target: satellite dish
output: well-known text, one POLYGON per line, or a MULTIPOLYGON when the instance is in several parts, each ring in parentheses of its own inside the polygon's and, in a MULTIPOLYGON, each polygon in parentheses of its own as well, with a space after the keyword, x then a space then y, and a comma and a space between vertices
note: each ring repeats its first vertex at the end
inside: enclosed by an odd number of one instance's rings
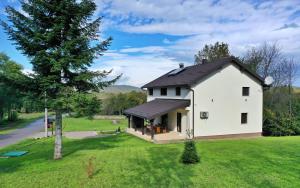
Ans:
POLYGON ((273 77, 269 76, 268 75, 265 79, 265 81, 264 81, 266 85, 271 85, 274 81, 273 77))

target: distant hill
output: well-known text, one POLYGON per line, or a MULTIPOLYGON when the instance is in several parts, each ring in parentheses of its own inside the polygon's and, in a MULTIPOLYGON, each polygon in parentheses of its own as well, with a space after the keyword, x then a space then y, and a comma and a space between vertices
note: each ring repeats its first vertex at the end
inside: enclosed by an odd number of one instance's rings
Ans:
POLYGON ((126 85, 114 85, 109 87, 103 88, 105 89, 101 92, 110 93, 125 93, 133 91, 140 92, 144 91, 140 88, 134 86, 126 85))
POLYGON ((115 85, 111 86, 104 88, 105 89, 96 94, 100 99, 104 99, 110 96, 111 94, 126 93, 133 91, 139 92, 143 92, 144 91, 140 88, 134 86, 126 85, 115 85))

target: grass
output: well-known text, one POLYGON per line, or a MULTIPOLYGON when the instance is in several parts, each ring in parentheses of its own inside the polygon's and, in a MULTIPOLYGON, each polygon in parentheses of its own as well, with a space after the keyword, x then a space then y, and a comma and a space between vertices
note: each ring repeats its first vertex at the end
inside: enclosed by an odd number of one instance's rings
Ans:
POLYGON ((44 113, 31 113, 25 114, 27 113, 21 113, 23 114, 19 114, 19 119, 17 121, 13 122, 4 121, 0 123, 0 134, 7 134, 11 132, 16 129, 22 128, 29 124, 29 123, 34 121, 38 119, 43 117, 44 115, 44 113))
POLYGON ((127 125, 127 120, 125 119, 116 120, 119 122, 117 124, 113 124, 112 120, 104 119, 91 119, 93 120, 86 118, 77 118, 65 117, 67 118, 63 118, 63 131, 107 131, 116 130, 119 126, 123 131, 127 125))
POLYGON ((27 155, 18 158, 0 159, 0 173, 1 187, 75 187, 200 187, 300 187, 300 137, 272 137, 253 139, 209 141, 197 141, 196 146, 201 158, 201 162, 195 165, 183 165, 178 161, 183 150, 183 144, 156 145, 123 133, 112 137, 77 140, 64 139, 64 159, 56 161, 52 160, 53 150, 53 138, 38 141, 28 140, 19 144, 0 150, 0 153, 17 149, 30 151, 27 155), (92 168, 85 166, 91 158, 92 168), (95 169, 91 178, 87 177, 91 170, 95 169))

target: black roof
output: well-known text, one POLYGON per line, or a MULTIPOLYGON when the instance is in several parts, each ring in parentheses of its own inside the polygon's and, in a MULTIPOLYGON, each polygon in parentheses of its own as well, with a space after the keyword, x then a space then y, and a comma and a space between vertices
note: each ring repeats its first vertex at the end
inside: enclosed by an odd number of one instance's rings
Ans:
POLYGON ((131 115, 133 115, 137 117, 144 118, 150 120, 156 117, 167 113, 173 110, 180 108, 186 107, 190 105, 190 100, 172 99, 155 99, 151 101, 126 110, 125 109, 124 114, 131 115))
POLYGON ((264 80, 258 75, 250 70, 242 63, 236 58, 234 56, 222 58, 213 62, 208 62, 203 64, 199 64, 191 66, 185 67, 185 69, 174 75, 168 74, 173 71, 175 70, 173 70, 152 81, 141 87, 144 88, 153 88, 157 87, 176 86, 182 86, 191 87, 191 86, 207 76, 212 73, 223 68, 225 66, 231 63, 237 65, 239 68, 258 80, 263 86, 264 84, 264 80))

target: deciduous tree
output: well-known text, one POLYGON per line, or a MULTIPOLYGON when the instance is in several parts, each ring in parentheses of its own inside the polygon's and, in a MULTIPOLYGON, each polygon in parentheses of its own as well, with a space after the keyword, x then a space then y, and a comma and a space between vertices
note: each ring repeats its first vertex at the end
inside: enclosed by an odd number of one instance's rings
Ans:
POLYGON ((221 42, 222 43, 217 42, 216 43, 212 45, 213 44, 208 45, 206 44, 203 49, 198 52, 195 56, 195 63, 203 63, 203 59, 207 60, 207 62, 211 62, 218 59, 223 57, 227 57, 230 56, 230 52, 229 49, 228 44, 221 42))

